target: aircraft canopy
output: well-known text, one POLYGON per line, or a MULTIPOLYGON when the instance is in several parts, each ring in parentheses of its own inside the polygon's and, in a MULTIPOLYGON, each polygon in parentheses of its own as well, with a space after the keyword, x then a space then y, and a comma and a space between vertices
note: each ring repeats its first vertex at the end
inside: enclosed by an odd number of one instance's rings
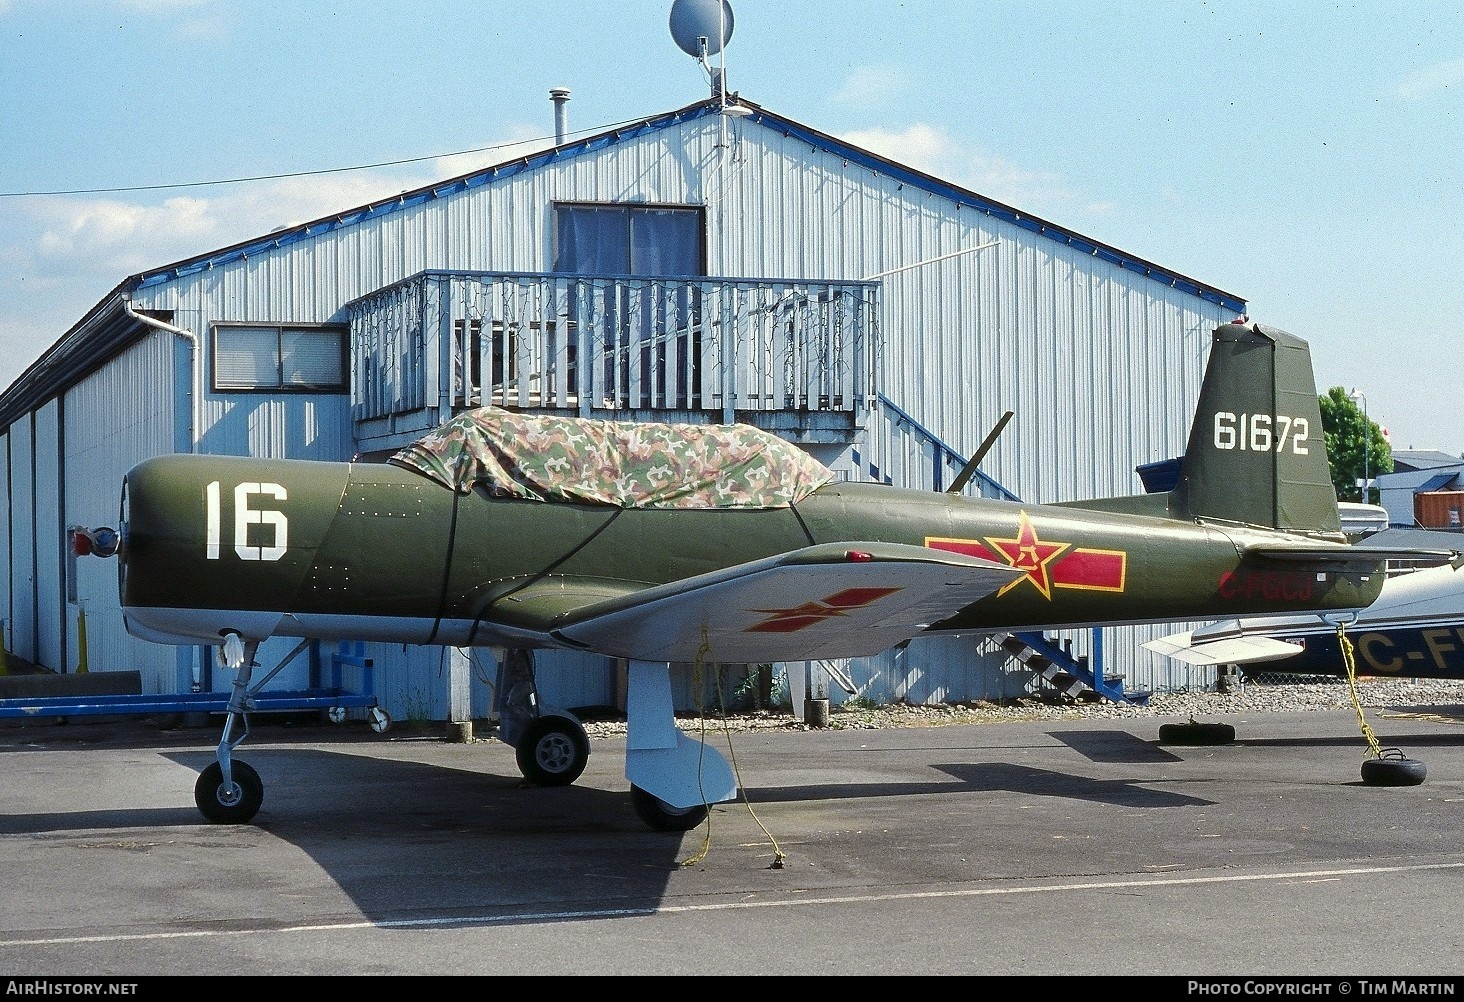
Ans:
POLYGON ((480 486, 493 496, 641 508, 777 508, 790 506, 835 477, 829 469, 792 444, 749 425, 698 425, 598 420, 518 413, 493 406, 465 412, 392 456, 389 462, 418 472, 462 494, 480 486))

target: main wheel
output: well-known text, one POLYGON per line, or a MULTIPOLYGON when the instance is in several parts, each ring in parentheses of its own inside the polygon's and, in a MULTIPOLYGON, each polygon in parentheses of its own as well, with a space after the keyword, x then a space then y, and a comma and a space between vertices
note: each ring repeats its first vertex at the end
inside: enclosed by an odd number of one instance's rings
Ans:
POLYGON ((709 810, 707 805, 701 804, 688 808, 676 808, 643 789, 632 785, 631 790, 632 804, 638 816, 650 827, 658 831, 679 832, 688 831, 698 826, 707 817, 709 810))
POLYGON ((1234 726, 1224 723, 1202 723, 1191 721, 1187 723, 1172 723, 1160 725, 1159 738, 1160 743, 1190 746, 1207 746, 1233 743, 1235 736, 1234 726))
POLYGON ((1404 757, 1374 757, 1363 761, 1361 767, 1361 777, 1364 784, 1376 786, 1409 786, 1422 784, 1427 774, 1426 765, 1421 761, 1404 757))
POLYGON ((524 777, 533 784, 544 786, 562 786, 571 784, 584 772, 589 754, 589 742, 584 730, 574 721, 560 716, 545 716, 536 719, 526 726, 516 748, 517 763, 524 777))
POLYGON ((233 788, 226 788, 223 782, 221 765, 215 761, 201 773, 195 785, 195 802, 201 813, 211 822, 221 824, 247 824, 260 808, 263 798, 263 784, 256 771, 246 763, 237 760, 232 763, 233 788))

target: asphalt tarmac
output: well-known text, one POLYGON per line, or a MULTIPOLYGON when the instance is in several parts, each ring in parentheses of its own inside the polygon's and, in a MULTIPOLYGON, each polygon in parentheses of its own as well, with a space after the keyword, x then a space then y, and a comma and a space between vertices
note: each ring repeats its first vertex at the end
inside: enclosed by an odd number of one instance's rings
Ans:
POLYGON ((570 788, 525 787, 509 747, 491 739, 458 744, 431 730, 260 718, 237 753, 265 782, 264 804, 251 825, 206 824, 192 801, 196 775, 213 760, 221 721, 165 732, 136 717, 0 725, 0 979, 182 975, 1090 975, 1238 979, 1279 976, 1335 979, 1410 976, 1453 985, 1464 972, 1464 845, 1464 708, 1367 710, 1379 742, 1427 765, 1426 781, 1406 788, 1363 785, 1359 763, 1371 753, 1355 713, 1328 711, 1217 716, 1237 729, 1233 744, 1192 747, 1159 743, 1164 718, 734 733, 730 751, 747 800, 713 807, 708 824, 683 834, 654 833, 635 816, 623 772, 624 738, 595 738, 586 774, 570 788))

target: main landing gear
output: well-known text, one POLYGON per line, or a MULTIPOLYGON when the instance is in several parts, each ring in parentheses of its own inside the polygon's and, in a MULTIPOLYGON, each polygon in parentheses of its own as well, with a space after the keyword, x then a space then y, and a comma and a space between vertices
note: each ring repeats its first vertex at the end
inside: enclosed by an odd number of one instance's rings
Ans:
MULTIPOLYGON (((669 664, 631 661, 628 680, 626 776, 631 785, 631 803, 638 817, 649 827, 658 831, 679 832, 694 829, 707 818, 710 804, 735 799, 738 786, 723 755, 677 730, 671 693, 669 664)), ((589 743, 582 724, 568 711, 540 707, 537 695, 531 651, 511 648, 500 659, 498 690, 499 738, 515 748, 518 766, 529 784, 558 787, 574 782, 587 766, 589 743)))
POLYGON ((541 708, 537 694, 532 656, 528 650, 510 649, 500 658, 497 689, 497 705, 500 739, 515 749, 517 764, 526 781, 537 786, 564 786, 572 784, 584 772, 590 752, 588 737, 580 721, 567 711, 541 708))

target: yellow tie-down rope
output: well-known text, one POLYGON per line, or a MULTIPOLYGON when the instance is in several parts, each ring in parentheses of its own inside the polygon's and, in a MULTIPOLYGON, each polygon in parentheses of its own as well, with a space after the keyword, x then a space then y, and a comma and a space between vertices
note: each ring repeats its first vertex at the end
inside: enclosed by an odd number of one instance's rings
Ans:
POLYGON ((1336 624, 1337 634, 1345 668, 1350 696, 1365 738, 1374 757, 1383 758, 1383 753, 1375 733, 1366 721, 1357 688, 1355 659, 1353 646, 1345 633, 1345 623, 1340 621, 1336 624))
MULTIPOLYGON (((717 703, 727 741, 729 756, 738 788, 750 815, 772 844, 774 851, 774 860, 769 869, 782 869, 786 856, 775 838, 756 815, 747 797, 738 767, 727 717, 719 672, 716 681, 717 703)), ((703 670, 710 647, 705 626, 702 631, 702 641, 693 662, 692 688, 700 722, 702 750, 706 747, 707 730, 706 713, 701 701, 704 682, 703 670)), ((681 862, 682 866, 694 865, 704 860, 710 851, 711 841, 711 805, 707 803, 704 789, 702 789, 703 806, 707 809, 705 831, 701 848, 697 853, 681 862)), ((701 763, 699 759, 697 781, 701 782, 701 763)))

